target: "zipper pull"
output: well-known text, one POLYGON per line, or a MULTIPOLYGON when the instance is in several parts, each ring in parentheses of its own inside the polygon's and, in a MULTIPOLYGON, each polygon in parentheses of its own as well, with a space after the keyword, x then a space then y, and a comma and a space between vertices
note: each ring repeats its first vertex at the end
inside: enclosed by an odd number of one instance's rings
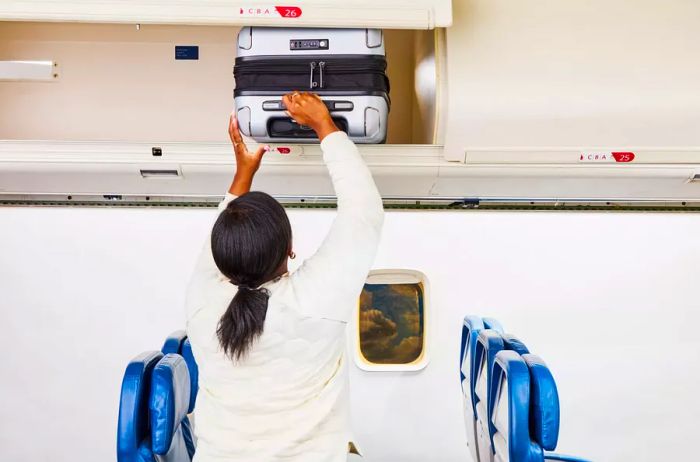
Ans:
POLYGON ((314 72, 316 68, 316 62, 310 62, 310 78, 309 85, 310 89, 314 89, 317 84, 314 81, 314 72))
POLYGON ((323 77, 323 73, 325 66, 326 63, 322 61, 320 62, 319 63, 319 74, 320 78, 319 82, 319 86, 321 89, 324 88, 323 77))

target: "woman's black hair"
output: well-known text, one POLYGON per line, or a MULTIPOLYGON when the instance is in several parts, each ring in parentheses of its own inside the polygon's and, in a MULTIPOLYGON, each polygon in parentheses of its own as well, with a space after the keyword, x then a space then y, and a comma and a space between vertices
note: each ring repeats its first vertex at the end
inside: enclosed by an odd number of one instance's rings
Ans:
POLYGON ((269 195, 261 192, 249 192, 233 200, 221 214, 214 225, 211 236, 211 245, 213 257, 217 267, 234 285, 238 286, 238 290, 219 323, 217 329, 217 336, 224 353, 232 359, 241 359, 247 352, 256 338, 262 333, 270 294, 267 290, 259 286, 278 276, 291 248, 292 235, 290 222, 282 205, 269 195))

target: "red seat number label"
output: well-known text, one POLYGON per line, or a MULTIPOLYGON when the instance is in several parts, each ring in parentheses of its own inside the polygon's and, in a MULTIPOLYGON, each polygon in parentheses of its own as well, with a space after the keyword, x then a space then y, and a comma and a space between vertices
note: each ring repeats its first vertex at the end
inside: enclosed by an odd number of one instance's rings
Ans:
POLYGON ((630 162, 634 161, 635 157, 635 154, 631 152, 613 152, 612 154, 616 162, 627 163, 625 162, 630 162))
POLYGON ((301 8, 292 6, 293 7, 285 6, 276 6, 275 8, 278 13, 284 18, 296 18, 301 16, 302 12, 301 8))

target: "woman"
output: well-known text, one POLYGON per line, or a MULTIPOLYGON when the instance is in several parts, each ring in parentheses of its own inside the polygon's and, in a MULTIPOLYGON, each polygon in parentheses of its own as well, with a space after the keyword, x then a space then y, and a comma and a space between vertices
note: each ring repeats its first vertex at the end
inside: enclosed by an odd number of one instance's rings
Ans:
POLYGON ((353 447, 349 424, 349 404, 345 331, 376 253, 383 221, 382 202, 372 178, 355 145, 336 126, 318 95, 295 93, 282 98, 291 118, 314 129, 321 141, 321 149, 338 198, 338 212, 330 230, 316 254, 290 275, 287 271, 287 260, 294 257, 291 227, 283 207, 267 194, 249 190, 266 148, 248 153, 233 117, 228 130, 235 149, 237 169, 229 192, 219 206, 220 214, 200 258, 187 293, 187 330, 199 368, 199 389, 196 411, 196 433, 198 440, 195 462, 266 462, 270 461, 307 462, 345 462, 349 448, 353 447))

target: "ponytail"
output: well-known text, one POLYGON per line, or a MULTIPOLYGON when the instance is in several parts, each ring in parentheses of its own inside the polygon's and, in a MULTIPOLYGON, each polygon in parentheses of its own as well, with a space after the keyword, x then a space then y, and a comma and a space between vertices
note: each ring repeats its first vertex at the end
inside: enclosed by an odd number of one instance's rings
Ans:
POLYGON ((250 192, 233 200, 219 216, 212 230, 211 239, 212 256, 217 267, 238 290, 219 322, 216 331, 218 341, 225 355, 234 360, 240 360, 248 353, 254 342, 263 332, 270 292, 260 286, 285 272, 288 255, 291 250, 292 233, 290 224, 284 209, 274 198, 262 192, 250 192))
POLYGON ((269 292, 263 288, 254 289, 240 284, 238 290, 219 322, 216 333, 221 347, 226 355, 233 359, 240 360, 248 351, 256 338, 262 334, 269 298, 269 292))

